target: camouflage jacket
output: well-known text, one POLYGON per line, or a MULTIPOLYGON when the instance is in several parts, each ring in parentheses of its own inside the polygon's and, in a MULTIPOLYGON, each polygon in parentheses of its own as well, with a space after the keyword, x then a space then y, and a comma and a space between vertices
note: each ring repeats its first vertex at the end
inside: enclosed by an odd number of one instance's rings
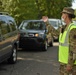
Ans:
POLYGON ((69 36, 69 54, 68 61, 68 65, 69 65, 73 66, 76 59, 76 28, 74 28, 70 31, 69 36))
POLYGON ((57 35, 60 33, 56 30, 55 30, 53 26, 49 24, 48 26, 47 24, 47 28, 48 32, 47 34, 51 33, 52 36, 57 35))
POLYGON ((52 33, 52 29, 51 25, 47 25, 47 27, 48 33, 46 34, 51 33, 52 33))

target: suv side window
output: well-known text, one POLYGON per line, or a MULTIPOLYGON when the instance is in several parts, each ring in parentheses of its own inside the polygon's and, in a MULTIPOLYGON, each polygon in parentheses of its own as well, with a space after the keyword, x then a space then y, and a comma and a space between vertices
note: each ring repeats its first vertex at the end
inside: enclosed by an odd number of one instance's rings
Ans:
POLYGON ((7 34, 9 31, 10 33, 10 29, 9 26, 5 21, 1 20, 0 21, 0 27, 2 35, 7 34))
POLYGON ((16 26, 15 22, 14 22, 10 20, 9 21, 11 29, 11 31, 15 31, 16 30, 16 26))

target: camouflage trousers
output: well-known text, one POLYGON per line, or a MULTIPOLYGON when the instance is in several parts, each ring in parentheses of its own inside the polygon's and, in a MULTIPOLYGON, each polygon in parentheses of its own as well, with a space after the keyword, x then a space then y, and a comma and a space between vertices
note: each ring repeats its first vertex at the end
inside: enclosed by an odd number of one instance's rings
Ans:
POLYGON ((60 62, 60 75, 76 75, 76 66, 75 64, 70 72, 68 72, 66 70, 66 65, 65 64, 61 64, 60 62))
POLYGON ((52 37, 51 33, 48 33, 47 35, 47 39, 48 39, 47 41, 49 44, 52 39, 52 37))

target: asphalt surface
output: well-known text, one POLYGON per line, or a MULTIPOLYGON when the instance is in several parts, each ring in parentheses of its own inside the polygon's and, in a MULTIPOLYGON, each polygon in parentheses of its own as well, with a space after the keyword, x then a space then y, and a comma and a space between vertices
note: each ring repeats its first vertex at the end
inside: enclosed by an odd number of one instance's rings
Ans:
POLYGON ((55 42, 54 45, 54 47, 48 47, 48 50, 47 51, 35 50, 19 50, 18 53, 18 59, 17 57, 18 60, 16 64, 9 64, 6 62, 0 64, 0 75, 59 75, 59 70, 58 55, 58 43, 55 42))

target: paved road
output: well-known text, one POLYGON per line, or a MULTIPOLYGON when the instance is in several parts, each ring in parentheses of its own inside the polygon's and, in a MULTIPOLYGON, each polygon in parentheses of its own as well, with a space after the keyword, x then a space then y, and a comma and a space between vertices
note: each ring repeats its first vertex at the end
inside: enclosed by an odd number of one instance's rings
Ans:
POLYGON ((47 51, 33 50, 25 50, 27 51, 23 50, 18 51, 18 59, 17 63, 13 65, 9 64, 6 63, 8 62, 3 62, 5 63, 0 64, 0 75, 60 75, 58 74, 59 70, 59 65, 57 57, 58 55, 57 56, 58 52, 58 43, 54 43, 54 47, 49 47, 47 51))

